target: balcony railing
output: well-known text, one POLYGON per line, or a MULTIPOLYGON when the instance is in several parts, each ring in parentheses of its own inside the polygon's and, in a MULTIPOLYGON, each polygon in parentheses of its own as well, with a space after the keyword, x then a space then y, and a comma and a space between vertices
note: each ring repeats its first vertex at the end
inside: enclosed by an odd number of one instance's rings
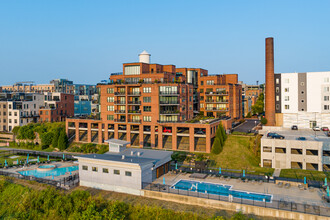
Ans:
POLYGON ((165 105, 178 105, 179 103, 179 101, 160 101, 160 104, 165 105))
POLYGON ((125 96, 127 94, 124 92, 115 92, 114 95, 117 96, 125 96))
POLYGON ((117 105, 126 105, 126 101, 115 101, 114 103, 117 105))
POLYGON ((141 103, 141 101, 128 101, 128 104, 131 105, 140 105, 141 103))
POLYGON ((126 119, 114 119, 114 122, 122 123, 126 123, 126 119))
POLYGON ((124 110, 115 110, 115 114, 125 114, 127 112, 124 110))
POLYGON ((173 123, 182 122, 178 120, 169 121, 161 120, 157 120, 158 123, 173 123))
POLYGON ((128 122, 131 123, 141 123, 141 120, 139 119, 128 119, 128 122))
POLYGON ((179 92, 177 91, 172 91, 174 92, 170 91, 161 91, 160 90, 159 95, 167 96, 172 95, 177 95, 175 96, 179 95, 179 92))
POLYGON ((128 114, 141 114, 141 110, 128 110, 128 114))
POLYGON ((127 96, 140 96, 141 94, 141 92, 132 92, 127 94, 129 95, 127 96))
POLYGON ((207 108, 204 110, 209 111, 228 111, 228 108, 219 108, 213 107, 215 108, 207 108))
POLYGON ((205 92, 205 95, 228 95, 228 92, 224 91, 222 92, 205 92))
POLYGON ((180 111, 160 111, 160 114, 165 114, 163 115, 170 114, 175 114, 179 115, 180 113, 180 111))
POLYGON ((228 103, 228 100, 205 100, 206 103, 228 103))

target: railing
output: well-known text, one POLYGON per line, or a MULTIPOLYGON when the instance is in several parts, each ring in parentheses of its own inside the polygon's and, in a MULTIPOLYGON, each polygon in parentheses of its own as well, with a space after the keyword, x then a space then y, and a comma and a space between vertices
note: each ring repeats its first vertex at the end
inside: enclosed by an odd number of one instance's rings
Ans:
POLYGON ((205 95, 228 95, 228 92, 205 92, 205 95))
POLYGON ((131 123, 141 123, 141 120, 135 119, 128 119, 128 122, 131 123))
POLYGON ((141 114, 141 110, 128 110, 128 114, 141 114))
POLYGON ((118 105, 118 104, 121 105, 126 105, 126 101, 115 101, 114 103, 118 105))
POLYGON ((47 152, 39 151, 27 150, 19 149, 21 150, 14 149, 16 150, 12 150, 0 151, 0 155, 11 155, 15 154, 20 155, 25 155, 29 154, 31 156, 42 156, 46 157, 55 158, 63 159, 63 154, 65 160, 72 160, 74 159, 73 155, 69 154, 65 154, 62 152, 47 152))
POLYGON ((228 108, 217 108, 213 107, 215 108, 205 108, 206 111, 228 111, 228 108))
POLYGON ((170 91, 160 91, 159 94, 162 95, 179 95, 179 92, 177 91, 172 91, 174 92, 170 91))
POLYGON ((180 112, 178 111, 160 111, 160 114, 180 114, 180 112))
POLYGON ((125 114, 127 112, 124 110, 115 110, 115 114, 125 114))
POLYGON ((140 105, 141 103, 141 101, 128 101, 128 104, 133 105, 131 104, 135 105, 133 104, 140 105))
POLYGON ((171 104, 178 105, 179 103, 179 101, 160 101, 160 104, 171 104))
POLYGON ((174 121, 176 120, 170 121, 157 120, 158 123, 174 123, 183 122, 185 121, 180 121, 178 120, 174 121))
POLYGON ((128 93, 129 96, 140 96, 141 94, 141 92, 131 92, 133 93, 128 93))
POLYGON ((206 103, 228 103, 228 101, 226 100, 205 100, 206 103))
POLYGON ((125 96, 127 94, 124 92, 115 92, 114 95, 117 96, 125 96))
POLYGON ((126 123, 126 119, 114 119, 114 122, 125 123, 126 123))
POLYGON ((219 192, 210 190, 195 190, 197 191, 174 188, 176 187, 163 184, 143 183, 142 182, 142 186, 144 190, 156 191, 158 192, 175 194, 179 195, 188 196, 207 199, 236 203, 241 204, 251 205, 259 207, 270 208, 280 210, 295 212, 303 213, 322 216, 330 217, 330 208, 323 206, 312 205, 307 203, 303 203, 291 202, 283 200, 278 200, 272 199, 270 203, 265 200, 263 201, 252 199, 247 199, 240 196, 233 196, 219 195, 219 192))

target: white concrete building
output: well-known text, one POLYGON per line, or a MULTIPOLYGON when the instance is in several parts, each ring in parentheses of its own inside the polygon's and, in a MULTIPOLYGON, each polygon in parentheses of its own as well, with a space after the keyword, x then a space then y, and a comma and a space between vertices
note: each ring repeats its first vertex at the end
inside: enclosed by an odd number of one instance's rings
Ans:
POLYGON ((106 142, 109 142, 109 152, 105 154, 93 154, 77 156, 76 157, 79 163, 79 169, 80 185, 100 189, 126 193, 137 195, 141 195, 143 183, 150 183, 157 178, 169 171, 169 164, 171 160, 172 151, 164 151, 150 150, 135 148, 125 148, 125 146, 131 142, 122 141, 122 140, 111 139, 106 142))
POLYGON ((311 128, 315 126, 326 127, 330 127, 330 72, 307 72, 305 73, 287 73, 275 74, 275 99, 276 121, 276 125, 288 128, 294 125, 298 125, 299 128, 311 128))

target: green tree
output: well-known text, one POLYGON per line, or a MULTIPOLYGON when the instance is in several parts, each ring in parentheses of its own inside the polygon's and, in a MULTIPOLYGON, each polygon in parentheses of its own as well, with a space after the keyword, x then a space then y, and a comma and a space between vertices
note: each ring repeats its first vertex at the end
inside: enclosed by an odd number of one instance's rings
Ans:
POLYGON ((65 150, 67 148, 68 144, 68 138, 64 129, 63 128, 58 139, 58 148, 61 150, 65 150))
POLYGON ((212 148, 212 153, 217 155, 218 154, 222 153, 221 152, 221 144, 219 138, 216 137, 214 140, 214 142, 212 148))
POLYGON ((20 126, 15 126, 17 127, 14 127, 12 131, 14 135, 18 135, 19 133, 20 126))
POLYGON ((253 114, 257 114, 259 115, 263 113, 264 113, 264 93, 261 93, 258 98, 255 104, 255 105, 252 106, 252 112, 253 114))
POLYGON ((61 130, 61 128, 56 128, 54 131, 52 143, 52 147, 55 148, 57 148, 58 147, 58 143, 61 130))
POLYGON ((267 119, 264 117, 261 118, 261 122, 263 125, 267 124, 267 119))
POLYGON ((31 140, 35 139, 35 134, 33 130, 33 126, 29 125, 25 125, 27 126, 23 126, 19 128, 19 132, 18 139, 27 139, 31 140))
POLYGON ((43 149, 47 148, 52 144, 53 138, 53 132, 44 132, 46 133, 41 134, 41 141, 42 147, 43 149))

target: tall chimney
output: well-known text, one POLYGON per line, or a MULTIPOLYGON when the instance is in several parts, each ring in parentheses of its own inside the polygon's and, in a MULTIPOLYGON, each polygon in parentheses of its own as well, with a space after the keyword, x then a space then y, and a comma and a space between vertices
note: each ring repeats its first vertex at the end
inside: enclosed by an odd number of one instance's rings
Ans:
POLYGON ((273 38, 269 37, 271 38, 266 38, 266 42, 265 47, 266 47, 265 58, 266 60, 265 67, 265 116, 267 120, 267 126, 275 126, 275 94, 274 73, 274 51, 273 38))

